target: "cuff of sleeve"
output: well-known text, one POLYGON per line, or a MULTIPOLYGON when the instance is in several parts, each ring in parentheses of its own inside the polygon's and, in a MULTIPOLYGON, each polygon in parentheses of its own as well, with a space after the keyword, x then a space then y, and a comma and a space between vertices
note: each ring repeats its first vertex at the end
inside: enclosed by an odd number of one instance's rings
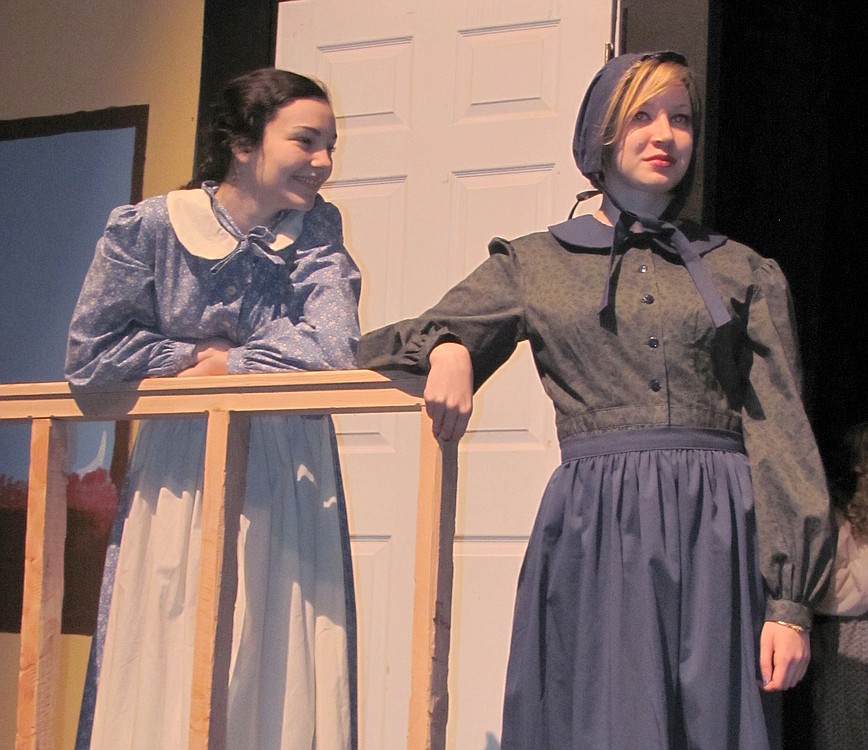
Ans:
POLYGON ((196 358, 194 352, 196 344, 189 342, 176 342, 173 352, 173 358, 177 361, 180 366, 179 371, 192 367, 196 362, 196 358))
POLYGON ((808 607, 802 604, 785 600, 779 600, 769 599, 766 604, 766 608, 765 621, 781 621, 790 623, 808 629, 812 626, 812 610, 808 607))
POLYGON ((196 362, 194 351, 196 344, 191 342, 184 342, 172 340, 167 340, 160 349, 159 353, 147 366, 146 377, 160 377, 173 376, 193 366, 196 362))
POLYGON ((243 374, 248 372, 244 362, 245 347, 236 347, 228 350, 227 355, 227 370, 229 374, 243 374))
POLYGON ((426 374, 430 368, 428 359, 430 352, 437 344, 449 341, 462 343, 459 337, 449 332, 444 326, 433 323, 425 324, 421 330, 417 330, 413 320, 408 320, 380 328, 361 337, 357 349, 357 360, 360 367, 377 370, 399 369, 426 374))

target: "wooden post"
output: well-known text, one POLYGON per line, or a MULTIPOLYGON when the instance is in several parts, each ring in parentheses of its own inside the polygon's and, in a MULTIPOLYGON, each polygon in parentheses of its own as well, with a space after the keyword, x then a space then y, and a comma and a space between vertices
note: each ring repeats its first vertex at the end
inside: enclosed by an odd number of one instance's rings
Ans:
POLYGON ((233 617, 237 586, 237 542, 246 484, 250 423, 249 414, 211 411, 208 415, 204 469, 201 552, 197 594, 197 613, 195 637, 189 744, 190 750, 224 750, 226 746, 226 720, 233 617))
POLYGON ((441 750, 445 749, 448 706, 448 663, 450 640, 453 564, 452 554, 455 525, 457 470, 457 442, 439 442, 433 437, 431 421, 423 407, 421 415, 419 487, 416 528, 415 577, 408 743, 408 750, 441 750))
POLYGON ((52 746, 55 717, 53 692, 59 681, 59 647, 63 586, 63 560, 66 516, 64 466, 66 419, 121 419, 208 414, 203 496, 202 533, 191 702, 189 747, 198 750, 224 750, 226 746, 226 715, 234 606, 237 589, 237 536, 245 492, 250 412, 345 413, 421 412, 420 461, 408 745, 411 750, 444 750, 446 741, 448 657, 450 634, 457 469, 457 443, 438 443, 433 437, 421 393, 425 378, 399 373, 388 376, 363 370, 201 377, 184 380, 154 378, 90 392, 75 391, 66 383, 0 384, 0 421, 33 421, 25 583, 16 749, 39 750, 52 746))
POLYGON ((63 472, 66 455, 66 424, 52 419, 37 419, 32 423, 22 616, 20 666, 18 689, 16 750, 41 750, 55 746, 54 732, 57 713, 57 691, 60 680, 60 645, 63 592, 63 570, 66 529, 66 482, 63 472))

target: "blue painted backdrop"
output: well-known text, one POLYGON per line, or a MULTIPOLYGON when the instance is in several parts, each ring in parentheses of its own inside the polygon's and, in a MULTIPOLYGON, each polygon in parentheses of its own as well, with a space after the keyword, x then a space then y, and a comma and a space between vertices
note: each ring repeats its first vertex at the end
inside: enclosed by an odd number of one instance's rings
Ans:
MULTIPOLYGON (((118 128, 0 141, 0 383, 62 380, 67 328, 82 282, 111 208, 129 202, 135 133, 135 128, 118 128)), ((79 427, 77 441, 70 453, 70 469, 80 471, 100 465, 107 466, 111 456, 111 432, 104 423, 79 427)), ((29 426, 0 426, 0 472, 17 479, 27 479, 29 426)))

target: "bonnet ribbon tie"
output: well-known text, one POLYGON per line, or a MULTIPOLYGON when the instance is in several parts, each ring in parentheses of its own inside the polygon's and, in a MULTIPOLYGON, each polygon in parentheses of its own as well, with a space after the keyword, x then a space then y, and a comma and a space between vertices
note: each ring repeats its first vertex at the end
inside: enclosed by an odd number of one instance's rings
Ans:
POLYGON ((249 234, 239 240, 237 247, 232 252, 217 263, 211 268, 210 273, 215 274, 221 270, 232 260, 244 252, 249 252, 259 257, 264 258, 276 265, 285 265, 285 261, 270 248, 270 243, 275 241, 275 235, 264 227, 258 226, 253 228, 249 234))
POLYGON ((598 312, 602 313, 609 305, 612 270, 616 253, 622 252, 635 233, 630 228, 638 221, 642 227, 643 233, 649 235, 658 247, 666 252, 677 254, 684 264, 711 317, 715 327, 720 328, 732 319, 715 285, 707 267, 682 231, 672 224, 663 220, 651 217, 639 217, 622 210, 614 229, 614 237, 609 258, 609 264, 601 303, 598 312))

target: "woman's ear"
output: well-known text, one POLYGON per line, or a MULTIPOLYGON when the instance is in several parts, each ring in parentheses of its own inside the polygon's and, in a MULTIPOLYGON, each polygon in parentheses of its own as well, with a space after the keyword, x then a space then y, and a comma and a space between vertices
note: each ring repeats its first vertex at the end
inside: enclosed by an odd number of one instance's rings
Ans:
POLYGON ((233 159, 243 164, 250 162, 252 155, 252 149, 239 146, 232 146, 232 153, 233 159))
POLYGON ((232 143, 230 147, 231 149, 233 160, 237 160, 239 163, 246 164, 252 159, 252 155, 255 149, 248 144, 242 141, 237 141, 232 143))

